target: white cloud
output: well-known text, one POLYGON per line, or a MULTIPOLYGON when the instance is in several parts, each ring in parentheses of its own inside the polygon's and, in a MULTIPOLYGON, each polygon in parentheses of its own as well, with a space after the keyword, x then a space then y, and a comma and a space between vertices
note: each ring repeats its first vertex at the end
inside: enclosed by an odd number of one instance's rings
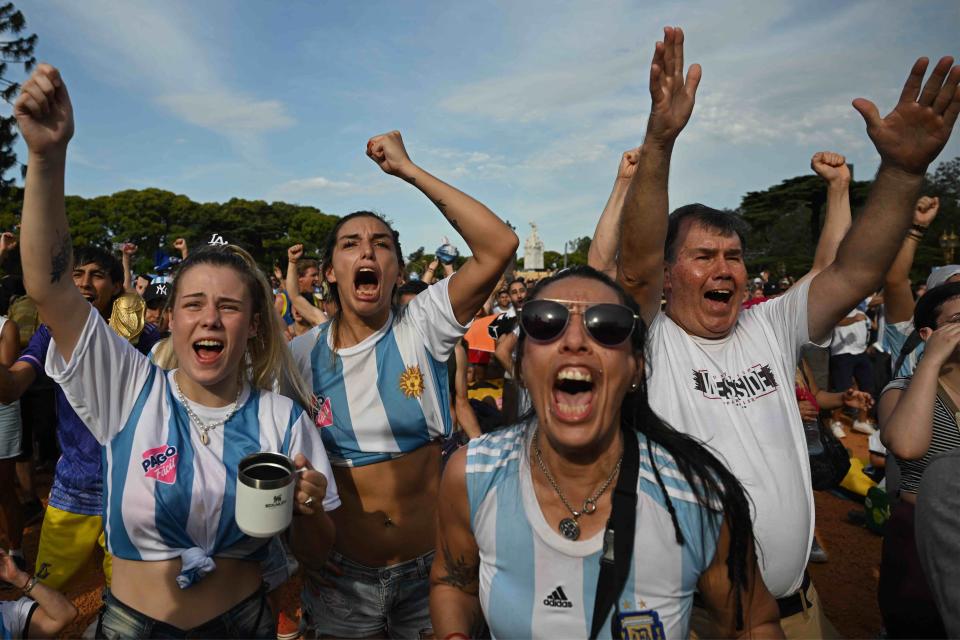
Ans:
POLYGON ((187 123, 210 130, 229 139, 241 153, 251 159, 262 149, 256 137, 265 132, 286 128, 295 123, 283 103, 276 100, 264 100, 235 89, 222 79, 230 61, 221 61, 209 32, 200 34, 201 26, 189 5, 159 4, 136 0, 126 0, 120 3, 97 0, 81 3, 63 0, 52 5, 57 10, 49 12, 50 28, 66 32, 60 39, 83 63, 100 77, 123 88, 139 92, 187 123))
POLYGON ((299 193, 321 191, 352 192, 360 190, 360 186, 353 182, 332 180, 322 176, 318 176, 307 178, 290 180, 281 185, 278 189, 285 192, 292 193, 299 193))
POLYGON ((235 92, 219 91, 220 92, 183 93, 157 97, 159 103, 169 107, 171 111, 189 123, 221 133, 254 134, 291 126, 295 121, 286 114, 284 105, 277 100, 259 101, 241 96, 235 92))

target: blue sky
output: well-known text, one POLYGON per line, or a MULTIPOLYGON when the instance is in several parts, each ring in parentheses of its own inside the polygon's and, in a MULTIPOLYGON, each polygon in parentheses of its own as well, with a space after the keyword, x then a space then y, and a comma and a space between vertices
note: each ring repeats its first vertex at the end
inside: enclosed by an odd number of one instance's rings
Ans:
MULTIPOLYGON (((919 56, 959 55, 960 2, 469 2, 169 2, 17 1, 38 41, 37 58, 60 67, 75 104, 77 127, 68 167, 67 193, 94 196, 131 188, 160 187, 200 201, 222 201, 235 197, 307 203, 333 214, 372 208, 395 220, 407 254, 423 244, 431 251, 447 233, 465 250, 435 208, 411 186, 381 172, 363 153, 369 136, 400 129, 414 162, 476 197, 528 234, 527 221, 537 222, 548 249, 562 250, 563 241, 591 233, 611 187, 621 152, 641 142, 649 106, 646 84, 652 48, 667 23, 685 27, 688 62, 700 62, 705 70, 693 119, 677 145, 671 176, 671 205, 697 201, 719 207, 736 207, 744 194, 809 171, 809 157, 819 149, 845 152, 861 180, 875 172, 879 160, 850 101, 859 95, 875 101, 884 114, 893 106, 912 61, 919 56)), ((960 134, 956 134, 940 159, 960 156, 960 134)))

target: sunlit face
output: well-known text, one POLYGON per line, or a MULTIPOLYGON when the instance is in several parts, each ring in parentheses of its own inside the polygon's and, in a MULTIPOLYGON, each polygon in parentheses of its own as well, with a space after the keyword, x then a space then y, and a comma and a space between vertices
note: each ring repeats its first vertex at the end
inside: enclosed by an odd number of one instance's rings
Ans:
POLYGON ((521 282, 513 282, 508 288, 508 293, 510 301, 517 310, 521 309, 527 293, 526 286, 521 282))
POLYGON ((706 338, 720 338, 726 336, 736 324, 747 280, 741 243, 736 234, 722 235, 716 230, 704 227, 698 224, 687 223, 681 228, 674 262, 665 266, 664 291, 666 302, 666 314, 690 334, 706 338))
POLYGON ((174 350, 182 373, 203 387, 211 387, 223 382, 231 376, 236 377, 250 339, 256 336, 259 319, 253 314, 250 294, 239 274, 231 267, 200 264, 178 276, 177 293, 170 318, 170 327, 174 350))
POLYGON ((123 287, 122 283, 116 283, 111 279, 108 271, 96 263, 90 263, 74 268, 72 273, 74 282, 83 297, 95 307, 104 317, 109 316, 111 311, 113 298, 120 294, 123 287))
POLYGON ((571 277, 547 285, 538 295, 538 299, 567 300, 575 303, 565 330, 558 338, 550 342, 538 343, 528 338, 524 340, 521 375, 537 414, 541 431, 556 450, 582 453, 599 446, 614 434, 619 426, 621 404, 630 386, 639 380, 639 363, 629 340, 616 347, 606 347, 596 342, 585 330, 582 313, 586 307, 596 303, 622 303, 617 293, 607 285, 589 278, 571 277))
POLYGON ((339 228, 330 267, 324 275, 328 282, 337 284, 340 302, 344 312, 367 318, 382 316, 384 322, 389 312, 394 288, 401 284, 401 269, 397 257, 395 240, 389 228, 381 221, 373 217, 359 216, 348 221, 339 228))
POLYGON ((319 269, 311 266, 305 269, 305 270, 298 278, 299 291, 302 293, 312 293, 319 284, 319 269))

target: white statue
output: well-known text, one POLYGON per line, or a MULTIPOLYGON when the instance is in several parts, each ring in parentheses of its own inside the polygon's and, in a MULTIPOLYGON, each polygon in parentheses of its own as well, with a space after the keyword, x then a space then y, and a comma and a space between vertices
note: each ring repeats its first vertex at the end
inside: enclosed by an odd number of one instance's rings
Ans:
POLYGON ((544 245, 537 232, 537 225, 533 222, 529 222, 532 230, 525 242, 524 253, 524 270, 542 270, 544 267, 543 258, 544 260, 544 245))

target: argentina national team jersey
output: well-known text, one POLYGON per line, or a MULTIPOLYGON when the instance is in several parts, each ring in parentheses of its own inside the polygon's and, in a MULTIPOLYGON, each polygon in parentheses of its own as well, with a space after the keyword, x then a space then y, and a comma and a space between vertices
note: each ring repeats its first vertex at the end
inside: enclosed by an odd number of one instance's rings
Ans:
MULTIPOLYGON (((246 385, 233 416, 223 425, 208 432, 210 445, 201 444, 199 434, 176 395, 175 371, 161 370, 117 335, 92 311, 69 362, 65 362, 53 343, 47 357, 46 370, 63 389, 75 410, 101 445, 104 474, 104 525, 108 550, 118 557, 131 560, 163 560, 178 557, 189 549, 209 559, 215 556, 259 560, 265 540, 249 538, 240 531, 234 519, 237 466, 242 457, 257 451, 272 451, 291 455, 302 452, 329 481, 323 507, 334 510, 340 503, 330 466, 317 430, 305 412, 288 398, 246 385)), ((211 408, 190 404, 206 423, 224 415, 229 408, 211 408)))
MULTIPOLYGON (((545 520, 534 493, 529 460, 530 443, 536 422, 516 426, 469 441, 467 456, 466 479, 472 529, 480 551, 480 602, 493 638, 560 638, 589 636, 601 555, 603 530, 588 540, 572 541, 565 538, 545 520)), ((617 603, 630 638, 687 638, 693 596, 700 576, 713 560, 722 514, 700 507, 669 454, 657 447, 653 448, 659 470, 676 511, 686 544, 677 545, 673 524, 649 460, 645 436, 638 434, 640 453, 635 543, 629 577, 617 603)), ((610 618, 601 629, 600 637, 610 637, 610 618)))
POLYGON ((395 317, 391 314, 385 326, 358 344, 333 352, 332 347, 331 323, 326 323, 293 340, 291 347, 296 364, 318 399, 318 425, 332 463, 338 466, 361 466, 385 461, 413 451, 438 438, 449 435, 451 424, 447 363, 455 346, 467 329, 456 320, 449 298, 447 278, 418 295, 395 317))
POLYGON ((13 640, 28 637, 28 629, 31 618, 38 606, 36 602, 26 596, 17 600, 6 602, 0 602, 0 640, 13 640))

